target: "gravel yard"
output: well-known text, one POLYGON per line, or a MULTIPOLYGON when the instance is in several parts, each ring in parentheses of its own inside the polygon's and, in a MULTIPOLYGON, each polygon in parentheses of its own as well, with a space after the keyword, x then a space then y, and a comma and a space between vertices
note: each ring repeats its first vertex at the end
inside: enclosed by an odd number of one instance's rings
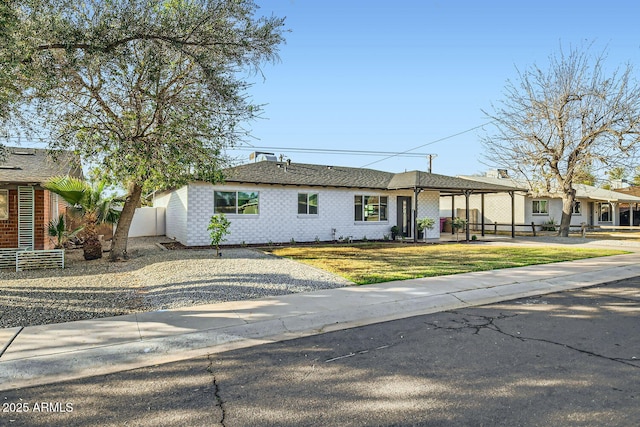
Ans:
POLYGON ((66 269, 17 272, 0 269, 0 328, 55 323, 221 302, 257 298, 346 286, 352 284, 346 280, 324 271, 289 260, 279 258, 251 249, 223 249, 223 257, 215 258, 215 250, 163 250, 155 244, 167 238, 133 238, 129 243, 130 261, 122 263, 111 263, 106 260, 84 261, 81 249, 66 251, 66 269))

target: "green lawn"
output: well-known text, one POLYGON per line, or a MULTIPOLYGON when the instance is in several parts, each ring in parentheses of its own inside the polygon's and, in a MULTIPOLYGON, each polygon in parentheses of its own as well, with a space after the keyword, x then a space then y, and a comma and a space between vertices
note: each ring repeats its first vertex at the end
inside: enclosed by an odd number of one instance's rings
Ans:
POLYGON ((320 246, 297 246, 269 249, 271 253, 311 265, 340 275, 357 284, 369 284, 397 280, 453 274, 515 267, 621 254, 629 252, 615 250, 551 247, 528 247, 494 246, 470 244, 420 245, 405 245, 378 243, 320 246))

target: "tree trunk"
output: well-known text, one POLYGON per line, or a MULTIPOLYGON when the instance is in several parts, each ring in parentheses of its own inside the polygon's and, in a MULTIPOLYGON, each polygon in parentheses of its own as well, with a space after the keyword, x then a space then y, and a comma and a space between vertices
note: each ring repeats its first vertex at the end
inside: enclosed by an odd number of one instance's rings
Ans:
POLYGON ((95 212, 87 212, 84 217, 85 229, 86 237, 83 244, 83 255, 85 260, 93 260, 102 258, 103 255, 102 250, 102 244, 96 233, 96 226, 97 218, 95 212))
POLYGON ((94 234, 87 237, 84 242, 83 247, 83 255, 85 260, 93 260, 102 258, 102 245, 98 237, 94 234))
POLYGON ((573 207, 575 200, 575 190, 572 189, 564 194, 562 199, 563 203, 561 221, 558 235, 561 237, 568 237, 569 233, 573 207))
POLYGON ((109 257, 109 261, 121 261, 127 259, 127 243, 129 231, 136 208, 140 203, 142 192, 142 186, 137 183, 135 183, 129 195, 126 197, 124 206, 117 224, 116 230, 113 237, 111 249, 109 257))

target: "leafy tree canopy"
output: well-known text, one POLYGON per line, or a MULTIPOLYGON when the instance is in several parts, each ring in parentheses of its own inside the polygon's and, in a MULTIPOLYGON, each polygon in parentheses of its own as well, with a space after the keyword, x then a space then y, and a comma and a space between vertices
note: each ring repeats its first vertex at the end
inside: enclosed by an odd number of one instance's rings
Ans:
POLYGON ((30 88, 23 101, 33 101, 46 129, 51 131, 51 148, 73 150, 83 158, 98 165, 113 181, 131 184, 132 189, 123 211, 117 231, 111 258, 126 256, 126 233, 143 188, 176 186, 193 179, 218 180, 220 168, 224 163, 223 149, 241 140, 247 133, 241 125, 259 114, 260 106, 252 103, 246 93, 248 85, 243 79, 247 71, 258 72, 262 62, 277 60, 277 48, 283 41, 283 19, 274 17, 256 17, 257 5, 251 0, 50 0, 15 1, 18 24, 15 31, 26 47, 20 51, 25 87, 30 88), (125 241, 119 250, 116 241, 125 241))

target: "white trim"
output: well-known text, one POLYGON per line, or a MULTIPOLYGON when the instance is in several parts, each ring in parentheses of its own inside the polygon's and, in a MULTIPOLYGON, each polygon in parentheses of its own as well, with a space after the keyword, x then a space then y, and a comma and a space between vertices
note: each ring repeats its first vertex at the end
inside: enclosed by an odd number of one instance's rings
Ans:
POLYGON ((23 248, 34 249, 34 236, 35 220, 34 215, 35 205, 35 199, 34 188, 30 186, 20 186, 18 189, 18 247, 23 248))
MULTIPOLYGON (((7 189, 0 189, 0 197, 3 193, 5 195, 4 199, 6 206, 4 215, 0 215, 0 220, 8 220, 9 218, 9 190, 7 189)), ((0 213, 4 210, 0 209, 0 213)))

